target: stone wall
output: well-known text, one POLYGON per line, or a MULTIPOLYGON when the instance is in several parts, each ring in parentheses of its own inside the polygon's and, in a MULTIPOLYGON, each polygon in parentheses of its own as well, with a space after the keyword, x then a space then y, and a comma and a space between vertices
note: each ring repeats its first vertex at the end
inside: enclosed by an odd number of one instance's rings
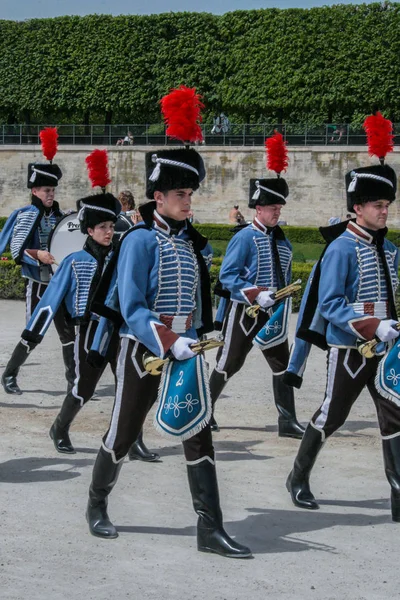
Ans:
MULTIPOLYGON (((367 151, 358 147, 289 147, 289 168, 285 176, 289 185, 290 193, 287 204, 282 211, 282 218, 292 225, 325 225, 331 216, 345 217, 347 211, 344 187, 344 175, 350 168, 378 163, 376 159, 369 157, 367 151)), ((268 177, 265 165, 265 156, 263 148, 231 147, 200 147, 207 169, 207 176, 199 191, 194 195, 193 204, 196 219, 200 222, 227 223, 230 208, 236 203, 247 218, 251 219, 253 211, 247 209, 249 178, 268 177)), ((29 202, 29 193, 26 187, 28 163, 43 160, 40 146, 2 146, 0 150, 0 216, 7 216, 12 210, 29 202)), ((123 189, 131 189, 139 203, 145 200, 144 154, 150 147, 109 147, 109 163, 112 182, 108 190, 116 194, 123 189)), ((57 191, 57 198, 62 208, 74 208, 76 198, 92 193, 84 160, 93 147, 81 146, 60 146, 56 159, 64 174, 57 191)), ((400 228, 400 211, 396 202, 391 208, 389 223, 391 227, 400 228)), ((400 149, 396 148, 388 161, 400 175, 400 149)))

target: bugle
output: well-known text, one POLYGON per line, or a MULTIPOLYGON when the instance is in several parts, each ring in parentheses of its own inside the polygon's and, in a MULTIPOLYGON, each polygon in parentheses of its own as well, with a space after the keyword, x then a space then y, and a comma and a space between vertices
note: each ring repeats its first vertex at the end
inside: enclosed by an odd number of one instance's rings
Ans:
MULTIPOLYGON (((170 358, 163 359, 151 354, 150 352, 144 352, 142 360, 144 369, 152 375, 157 376, 161 375, 163 366, 171 360, 170 358)), ((197 354, 207 350, 209 350, 223 346, 224 342, 222 336, 216 336, 216 337, 196 342, 190 345, 190 349, 197 354)))
MULTIPOLYGON (((357 346, 357 349, 360 354, 366 358, 373 358, 377 353, 377 346, 380 344, 385 343, 380 340, 376 338, 362 343, 357 346)), ((400 331, 400 323, 395 324, 393 327, 395 330, 400 331)))
MULTIPOLYGON (((275 300, 276 302, 285 298, 300 290, 302 281, 303 280, 299 279, 285 287, 278 290, 275 294, 275 300)), ((260 305, 256 304, 246 308, 246 314, 252 318, 256 318, 261 307, 260 305)))

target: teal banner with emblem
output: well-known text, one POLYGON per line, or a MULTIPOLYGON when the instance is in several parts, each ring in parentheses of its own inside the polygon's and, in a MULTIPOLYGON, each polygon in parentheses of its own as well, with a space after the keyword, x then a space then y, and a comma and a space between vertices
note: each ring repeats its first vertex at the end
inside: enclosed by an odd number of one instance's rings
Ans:
POLYGON ((375 385, 378 392, 385 398, 394 402, 398 406, 400 406, 400 339, 384 357, 379 364, 375 381, 375 385))
POLYGON ((270 309, 272 313, 268 321, 260 330, 253 340, 253 345, 263 351, 267 349, 283 343, 287 339, 288 335, 289 318, 291 313, 291 308, 292 302, 291 298, 288 298, 270 309))
POLYGON ((183 361, 171 360, 164 367, 158 393, 158 407, 155 417, 155 426, 158 431, 167 437, 183 441, 190 438, 204 428, 211 418, 212 406, 209 388, 209 377, 207 364, 202 354, 198 354, 194 357, 183 361))

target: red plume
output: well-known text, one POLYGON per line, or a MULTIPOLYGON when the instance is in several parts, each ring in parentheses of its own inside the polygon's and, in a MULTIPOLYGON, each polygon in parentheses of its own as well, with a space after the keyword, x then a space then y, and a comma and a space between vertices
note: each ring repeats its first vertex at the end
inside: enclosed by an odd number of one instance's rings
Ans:
POLYGON ((40 131, 39 136, 41 143, 43 155, 45 156, 45 158, 51 162, 55 155, 57 151, 58 145, 57 141, 59 136, 58 135, 57 128, 48 127, 40 131))
POLYGON ((392 122, 389 120, 384 118, 382 114, 377 110, 374 114, 366 118, 363 125, 367 136, 368 148, 369 154, 377 156, 381 160, 382 164, 386 154, 393 151, 394 139, 392 122))
POLYGON ((286 142, 285 142, 281 133, 275 132, 273 136, 265 140, 265 145, 267 157, 267 169, 275 171, 279 175, 282 171, 286 171, 288 164, 288 152, 286 142))
POLYGON ((201 128, 199 124, 202 122, 201 111, 204 107, 200 95, 196 93, 196 88, 189 88, 182 85, 178 88, 173 90, 167 95, 160 100, 161 108, 165 123, 167 127, 166 133, 169 137, 177 139, 185 143, 189 143, 201 142, 203 139, 201 128))
POLYGON ((91 181, 92 187, 100 186, 103 190, 111 181, 109 176, 108 163, 108 159, 107 150, 101 150, 95 149, 86 157, 85 161, 87 165, 88 172, 89 178, 91 181))

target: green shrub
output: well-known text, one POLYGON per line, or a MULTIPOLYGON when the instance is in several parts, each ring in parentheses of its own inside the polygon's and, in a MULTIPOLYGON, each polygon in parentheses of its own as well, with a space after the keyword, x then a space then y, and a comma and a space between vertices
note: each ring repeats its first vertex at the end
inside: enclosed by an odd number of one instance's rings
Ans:
POLYGON ((233 225, 217 224, 196 224, 195 227, 197 230, 211 242, 213 240, 230 240, 233 235, 233 225))
POLYGON ((0 299, 24 299, 25 295, 25 281, 21 276, 21 267, 16 265, 14 261, 10 260, 0 260, 0 299))
POLYGON ((2 230, 6 221, 8 217, 0 217, 0 231, 2 230))

